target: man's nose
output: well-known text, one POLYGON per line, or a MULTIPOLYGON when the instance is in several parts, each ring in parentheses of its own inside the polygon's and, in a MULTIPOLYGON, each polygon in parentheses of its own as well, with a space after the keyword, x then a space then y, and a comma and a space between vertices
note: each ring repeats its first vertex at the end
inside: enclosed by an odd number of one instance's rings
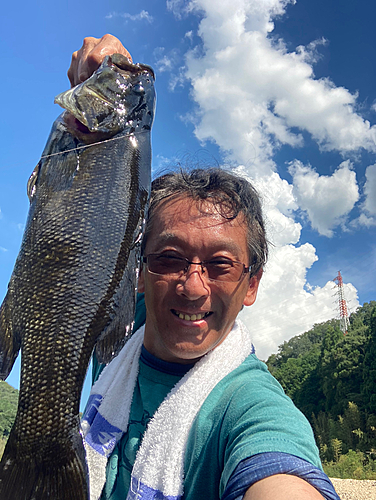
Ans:
POLYGON ((177 286, 177 292, 185 296, 191 300, 195 300, 204 296, 209 295, 210 289, 207 280, 200 263, 195 263, 190 265, 186 274, 182 277, 177 286))

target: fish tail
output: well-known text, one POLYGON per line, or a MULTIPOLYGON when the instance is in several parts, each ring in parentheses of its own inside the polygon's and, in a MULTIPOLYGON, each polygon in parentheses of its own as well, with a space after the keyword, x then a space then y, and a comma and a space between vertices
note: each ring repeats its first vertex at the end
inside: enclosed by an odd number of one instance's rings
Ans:
POLYGON ((15 435, 12 431, 9 437, 0 465, 0 500, 87 500, 89 496, 88 491, 87 470, 82 442, 79 434, 81 449, 77 450, 74 446, 61 448, 57 447, 55 456, 48 462, 41 463, 31 454, 20 453, 15 435))

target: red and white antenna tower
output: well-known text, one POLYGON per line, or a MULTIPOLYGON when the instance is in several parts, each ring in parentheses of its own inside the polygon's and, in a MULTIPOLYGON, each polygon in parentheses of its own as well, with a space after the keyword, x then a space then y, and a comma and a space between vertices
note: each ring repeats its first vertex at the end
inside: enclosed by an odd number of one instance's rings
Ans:
POLYGON ((338 290, 337 292, 339 305, 340 319, 340 328, 344 335, 347 334, 348 327, 351 325, 349 321, 347 305, 345 297, 342 277, 340 271, 338 271, 338 276, 332 281, 336 282, 338 290))

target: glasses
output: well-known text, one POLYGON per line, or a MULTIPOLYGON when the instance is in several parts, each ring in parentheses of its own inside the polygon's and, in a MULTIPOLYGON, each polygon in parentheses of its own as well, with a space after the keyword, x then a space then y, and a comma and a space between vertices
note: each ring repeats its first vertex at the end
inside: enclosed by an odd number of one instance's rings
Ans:
POLYGON ((245 274, 250 272, 251 266, 247 267, 241 262, 222 257, 200 262, 192 262, 185 258, 161 253, 163 254, 151 254, 143 257, 143 261, 146 265, 149 272, 155 275, 179 278, 185 275, 188 271, 191 265, 196 265, 201 266, 201 272, 208 280, 226 282, 238 282, 245 274))

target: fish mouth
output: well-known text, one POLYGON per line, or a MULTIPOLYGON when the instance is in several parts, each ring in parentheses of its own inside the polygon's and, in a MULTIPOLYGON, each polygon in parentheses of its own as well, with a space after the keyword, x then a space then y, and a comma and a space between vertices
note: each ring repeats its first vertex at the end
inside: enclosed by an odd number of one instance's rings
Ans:
POLYGON ((84 124, 79 120, 71 113, 69 111, 65 111, 63 115, 63 121, 69 132, 73 135, 79 140, 85 144, 92 144, 106 139, 112 135, 104 132, 93 132, 84 124))
POLYGON ((212 313, 211 311, 205 312, 199 312, 191 314, 190 314, 173 309, 171 309, 171 311, 174 315, 180 319, 182 319, 188 321, 197 321, 205 319, 211 315, 212 313))
POLYGON ((80 121, 75 117, 74 118, 74 124, 77 130, 82 133, 86 134, 90 134, 91 132, 90 130, 85 124, 80 121))

